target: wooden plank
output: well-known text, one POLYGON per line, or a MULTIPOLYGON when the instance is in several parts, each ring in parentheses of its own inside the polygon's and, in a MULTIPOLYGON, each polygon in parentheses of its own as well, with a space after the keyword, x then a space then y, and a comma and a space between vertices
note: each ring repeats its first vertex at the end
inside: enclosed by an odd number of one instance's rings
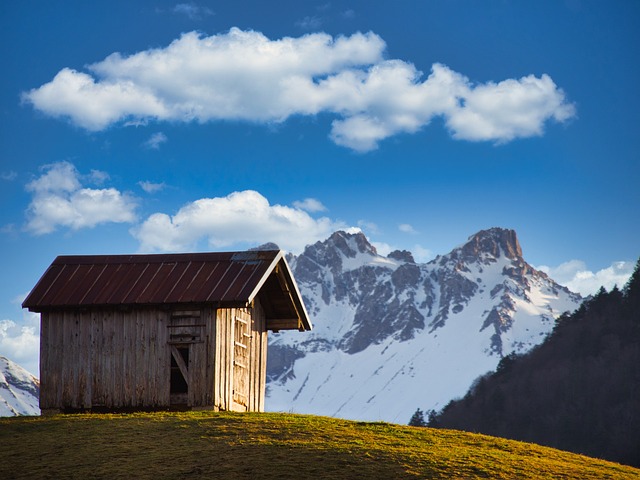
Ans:
POLYGON ((148 317, 145 325, 145 329, 148 345, 146 362, 148 370, 148 374, 146 378, 147 386, 147 405, 151 407, 155 407, 159 405, 159 396, 158 387, 159 389, 158 375, 163 374, 160 372, 161 358, 161 354, 159 350, 165 351, 165 344, 160 350, 158 343, 158 331, 160 325, 151 321, 148 317))
POLYGON ((129 312, 126 316, 123 328, 123 385, 122 383, 124 405, 128 407, 135 407, 135 401, 135 339, 136 327, 135 321, 138 313, 134 310, 129 312))
POLYGON ((171 348, 171 354, 184 378, 185 382, 189 385, 190 381, 189 369, 182 356, 175 345, 171 345, 170 350, 171 348))
POLYGON ((47 311, 40 314, 40 369, 39 373, 40 381, 40 390, 39 403, 41 411, 54 408, 53 402, 51 400, 52 393, 50 383, 51 368, 50 363, 50 338, 51 334, 49 314, 47 311))
POLYGON ((201 312, 198 308, 198 310, 174 310, 171 314, 173 320, 173 318, 184 317, 196 317, 200 318, 201 312))
POLYGON ((92 354, 91 359, 92 381, 92 387, 91 400, 92 406, 105 406, 103 395, 103 391, 101 386, 103 366, 103 350, 102 346, 104 341, 102 326, 102 315, 97 311, 91 312, 92 326, 92 335, 91 346, 92 354))
POLYGON ((66 311, 63 313, 62 332, 62 361, 61 365, 62 405, 63 408, 75 407, 74 395, 75 389, 76 363, 74 357, 75 350, 74 341, 74 319, 72 313, 66 311))
POLYGON ((139 312, 136 313, 135 327, 136 331, 135 348, 135 392, 134 397, 136 406, 146 406, 146 374, 145 359, 147 347, 145 340, 144 330, 145 318, 150 314, 147 312, 139 312))
POLYGON ((91 312, 83 312, 80 319, 80 332, 78 340, 79 346, 79 355, 78 364, 79 368, 78 377, 78 403, 81 408, 91 408, 91 344, 91 312))
POLYGON ((260 302, 256 302, 254 308, 254 317, 256 320, 256 327, 258 339, 256 342, 257 369, 256 367, 256 402, 255 411, 264 412, 265 406, 266 374, 266 369, 268 346, 268 337, 265 312, 260 302))

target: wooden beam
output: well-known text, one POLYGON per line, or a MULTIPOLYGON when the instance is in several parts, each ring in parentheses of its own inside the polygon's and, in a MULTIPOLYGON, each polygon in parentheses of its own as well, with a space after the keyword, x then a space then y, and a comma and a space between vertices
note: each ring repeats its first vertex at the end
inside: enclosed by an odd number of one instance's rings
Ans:
POLYGON ((188 368, 182 356, 175 345, 171 345, 171 353, 177 364, 179 369, 182 374, 187 385, 189 385, 189 379, 188 368))
POLYGON ((288 297, 292 305, 297 316, 296 324, 296 328, 300 328, 301 319, 302 317, 299 311, 295 301, 292 293, 289 288, 287 281, 283 272, 279 264, 276 267, 275 272, 281 287, 288 297))

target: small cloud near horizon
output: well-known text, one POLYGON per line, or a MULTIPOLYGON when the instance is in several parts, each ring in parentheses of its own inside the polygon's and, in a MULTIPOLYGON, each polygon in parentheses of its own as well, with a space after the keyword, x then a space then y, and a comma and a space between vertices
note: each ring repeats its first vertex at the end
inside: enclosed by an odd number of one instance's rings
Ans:
POLYGON ((571 291, 578 293, 584 297, 596 294, 602 286, 609 292, 615 286, 622 289, 632 275, 635 267, 635 263, 630 261, 621 261, 613 262, 610 266, 594 272, 589 270, 585 262, 574 259, 554 267, 543 265, 536 268, 548 275, 556 282, 566 287, 571 291))

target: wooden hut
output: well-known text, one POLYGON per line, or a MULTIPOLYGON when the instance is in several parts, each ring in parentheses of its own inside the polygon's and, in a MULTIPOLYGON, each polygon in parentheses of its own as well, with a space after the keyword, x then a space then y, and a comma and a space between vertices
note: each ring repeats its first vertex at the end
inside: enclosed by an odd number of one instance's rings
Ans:
POLYGON ((61 411, 184 408, 207 408, 216 410, 263 411, 266 379, 267 330, 310 330, 312 326, 293 276, 281 251, 250 251, 244 252, 146 255, 89 256, 61 256, 56 258, 23 303, 23 307, 41 314, 40 379, 40 406, 43 414, 61 411))

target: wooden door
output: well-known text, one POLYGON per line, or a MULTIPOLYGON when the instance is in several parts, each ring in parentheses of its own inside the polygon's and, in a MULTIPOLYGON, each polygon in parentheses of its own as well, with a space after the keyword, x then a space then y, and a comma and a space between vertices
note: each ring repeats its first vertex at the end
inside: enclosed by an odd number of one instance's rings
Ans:
POLYGON ((246 312, 238 310, 234 318, 234 326, 233 330, 234 341, 233 348, 234 352, 233 369, 233 396, 234 410, 248 410, 249 400, 249 378, 251 330, 251 316, 246 312))
POLYGON ((190 378, 189 374, 190 354, 190 345, 179 345, 170 344, 171 354, 170 389, 170 406, 187 406, 189 403, 189 388, 190 378))
POLYGON ((205 348, 204 337, 204 325, 201 319, 201 312, 197 309, 187 311, 176 311, 172 312, 169 328, 170 369, 170 405, 175 407, 186 406, 194 406, 194 398, 198 397, 203 387, 201 380, 202 375, 200 362, 201 350, 205 348))

